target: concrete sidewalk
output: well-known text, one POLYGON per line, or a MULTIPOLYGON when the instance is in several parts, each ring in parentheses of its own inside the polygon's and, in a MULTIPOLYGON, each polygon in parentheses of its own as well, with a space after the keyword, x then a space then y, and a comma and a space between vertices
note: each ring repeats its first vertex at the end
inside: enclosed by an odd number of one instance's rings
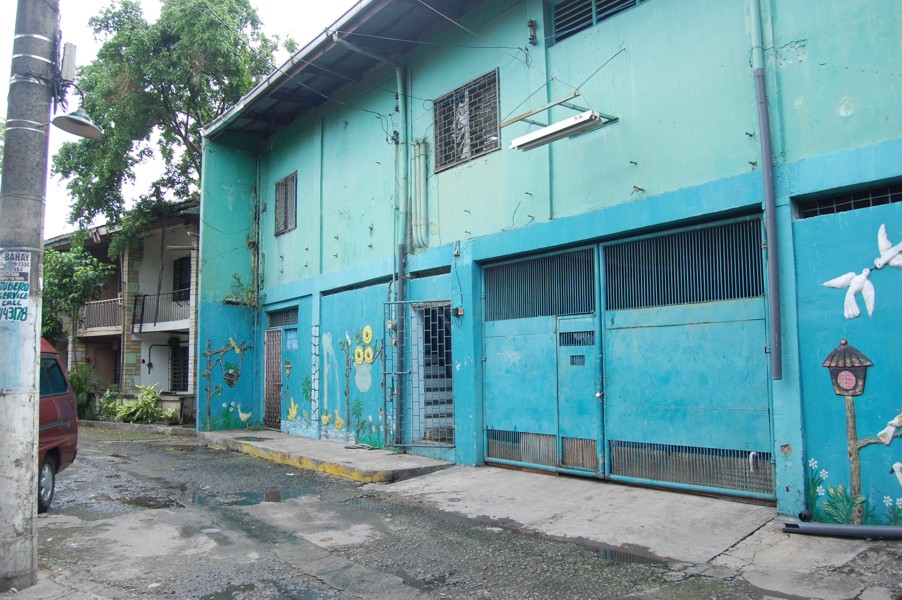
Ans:
MULTIPOLYGON (((741 577, 761 590, 803 598, 882 600, 898 599, 901 590, 870 585, 866 577, 849 568, 849 563, 866 550, 895 542, 828 538, 782 533, 783 523, 796 521, 778 516, 773 506, 616 484, 597 480, 490 467, 465 467, 408 454, 348 447, 336 442, 306 439, 273 431, 199 432, 199 440, 210 446, 230 449, 282 463, 336 475, 366 483, 369 491, 415 499, 435 508, 497 523, 503 526, 558 539, 571 539, 599 549, 600 555, 616 561, 659 561, 675 564, 688 576, 702 574, 718 577, 741 577)), ((886 568, 898 573, 899 567, 890 561, 886 568)))

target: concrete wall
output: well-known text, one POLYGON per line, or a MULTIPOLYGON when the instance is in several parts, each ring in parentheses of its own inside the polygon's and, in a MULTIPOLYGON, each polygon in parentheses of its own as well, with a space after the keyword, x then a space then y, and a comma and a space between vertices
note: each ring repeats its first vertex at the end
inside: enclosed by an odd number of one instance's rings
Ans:
MULTIPOLYGON (((846 269, 823 253, 860 256, 845 230, 853 227, 872 254, 877 225, 898 213, 888 206, 879 213, 793 223, 794 197, 901 176, 899 156, 902 46, 895 44, 902 14, 884 0, 850 4, 809 0, 764 1, 760 15, 752 15, 746 0, 649 1, 553 45, 547 6, 537 0, 512 4, 489 2, 465 16, 462 28, 448 27, 407 57, 410 140, 426 139, 430 145, 425 217, 428 246, 409 258, 408 272, 449 269, 452 275, 411 281, 409 299, 445 299, 465 310, 454 333, 457 434, 454 461, 472 464, 483 458, 481 267, 492 260, 581 243, 603 242, 723 217, 760 213, 763 201, 759 127, 751 60, 752 30, 759 16, 763 22, 765 74, 775 153, 778 234, 771 242, 780 252, 783 378, 770 384, 777 508, 791 514, 806 506, 809 458, 840 460, 842 448, 826 451, 838 433, 819 428, 813 415, 825 378, 810 359, 822 360, 850 325, 837 320, 837 294, 819 284, 846 269), (435 174, 432 100, 494 69, 499 69, 500 121, 580 90, 573 103, 618 117, 620 121, 600 130, 524 153, 506 148, 512 139, 536 128, 521 121, 501 129, 501 149, 435 174), (526 19, 538 19, 539 45, 526 45, 526 19)), ((310 321, 334 337, 375 321, 384 293, 344 292, 323 300, 321 293, 367 285, 392 274, 406 217, 399 148, 386 140, 400 126, 394 109, 395 73, 371 73, 363 86, 286 128, 246 154, 228 147, 234 140, 208 141, 205 153, 200 342, 236 330, 261 344, 264 314, 250 327, 246 310, 221 306, 236 273, 246 282, 251 272, 255 204, 259 218, 260 269, 267 308, 296 305, 309 296, 310 321), (298 229, 274 236, 274 183, 296 170, 298 174, 298 229)), ((869 498, 892 492, 874 465, 869 498)), ((558 106, 535 117, 552 122, 576 113, 558 106)), ((877 337, 862 336, 863 344, 851 343, 881 359, 877 337)), ((884 337, 893 327, 861 318, 884 337)), ((877 422, 896 408, 883 408, 871 418, 877 422)), ((254 391, 258 409, 262 398, 259 381, 254 391)), ((902 237, 898 226, 889 237, 902 237)))

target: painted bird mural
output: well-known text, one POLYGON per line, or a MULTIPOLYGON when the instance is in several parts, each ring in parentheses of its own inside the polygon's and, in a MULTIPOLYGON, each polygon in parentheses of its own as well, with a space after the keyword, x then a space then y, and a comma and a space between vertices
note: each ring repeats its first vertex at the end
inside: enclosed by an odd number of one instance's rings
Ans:
POLYGON ((250 412, 243 412, 241 408, 240 403, 237 407, 239 417, 242 423, 246 426, 248 421, 253 414, 250 412))
POLYGON ((877 434, 877 438, 885 445, 889 445, 894 437, 897 429, 902 427, 902 413, 901 413, 888 422, 886 427, 877 434))
POLYGON ((881 255, 874 260, 876 269, 880 269, 888 264, 894 267, 902 267, 902 242, 894 246, 888 238, 885 225, 881 224, 878 233, 878 248, 881 255))
POLYGON ((893 465, 890 471, 891 475, 893 472, 896 476, 901 487, 902 485, 902 462, 897 462, 893 464, 893 465))
POLYGON ((846 319, 856 318, 861 314, 856 300, 856 294, 861 293, 869 316, 873 315, 875 300, 875 293, 874 286, 868 279, 871 270, 865 267, 860 274, 850 272, 826 282, 822 284, 827 287, 838 288, 848 288, 844 300, 844 315, 846 319))

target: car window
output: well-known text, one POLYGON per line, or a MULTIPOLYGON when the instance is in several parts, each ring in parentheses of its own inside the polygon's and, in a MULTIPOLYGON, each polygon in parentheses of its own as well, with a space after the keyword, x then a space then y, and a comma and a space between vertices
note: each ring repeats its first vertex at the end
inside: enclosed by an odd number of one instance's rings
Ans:
POLYGON ((65 377, 59 365, 55 359, 51 357, 41 357, 40 384, 40 395, 44 396, 62 394, 67 392, 67 386, 65 377))

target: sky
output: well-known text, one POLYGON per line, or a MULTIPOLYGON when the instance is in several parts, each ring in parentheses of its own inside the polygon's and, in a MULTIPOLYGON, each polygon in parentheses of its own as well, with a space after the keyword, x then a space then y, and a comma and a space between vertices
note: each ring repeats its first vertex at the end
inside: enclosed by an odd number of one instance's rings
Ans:
MULTIPOLYGON (((270 36, 291 37, 303 47, 342 16, 357 0, 250 0, 261 19, 264 31, 270 36)), ((84 66, 93 60, 99 47, 88 25, 88 19, 110 4, 110 0, 60 0, 60 27, 63 43, 69 42, 77 46, 76 58, 78 66, 84 66)), ((6 119, 10 66, 18 0, 0 0, 0 67, 3 71, 0 81, 0 117, 6 119)), ((51 177, 48 172, 44 226, 44 238, 48 239, 74 230, 73 226, 66 223, 70 202, 64 183, 58 177, 51 177)), ((139 195, 136 190, 154 180, 159 168, 152 164, 136 169, 137 184, 124 189, 125 198, 131 198, 139 195)), ((65 141, 77 141, 79 138, 50 126, 49 152, 51 159, 65 141)), ((159 15, 161 0, 140 0, 145 17, 151 22, 159 15)), ((78 105, 77 95, 69 95, 69 111, 74 110, 78 105)), ((284 51, 276 58, 276 64, 282 64, 289 57, 284 51)))

